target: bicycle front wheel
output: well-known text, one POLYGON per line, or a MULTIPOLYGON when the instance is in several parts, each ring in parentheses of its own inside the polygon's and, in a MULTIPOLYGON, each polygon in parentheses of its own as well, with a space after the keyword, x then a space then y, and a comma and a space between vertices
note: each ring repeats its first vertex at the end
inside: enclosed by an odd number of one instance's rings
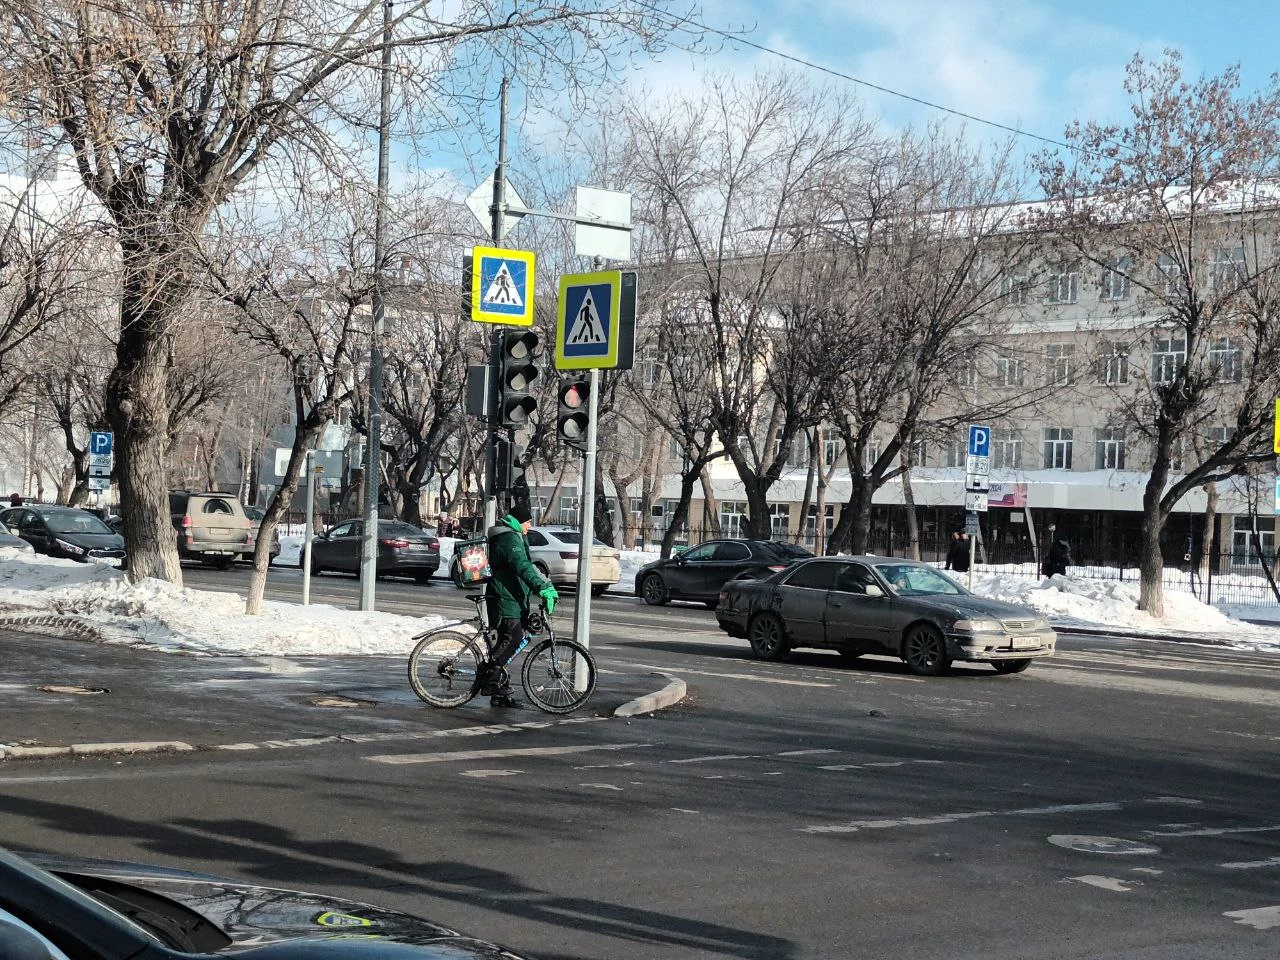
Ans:
POLYGON ((408 668, 409 681, 416 695, 430 705, 445 708, 461 706, 473 698, 478 690, 477 675, 483 657, 473 637, 453 630, 439 630, 426 635, 415 647, 410 656, 408 668))
POLYGON ((538 708, 548 713, 559 714, 568 713, 584 705, 594 691, 596 683, 596 669, 594 660, 585 647, 573 640, 552 640, 548 638, 539 643, 525 658, 522 671, 522 682, 527 695, 538 708))

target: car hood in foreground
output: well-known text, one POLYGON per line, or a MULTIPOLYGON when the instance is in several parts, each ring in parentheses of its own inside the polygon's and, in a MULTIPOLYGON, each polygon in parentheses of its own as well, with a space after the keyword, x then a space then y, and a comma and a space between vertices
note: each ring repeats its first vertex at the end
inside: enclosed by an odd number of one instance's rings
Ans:
POLYGON ((902 602, 921 605, 931 610, 953 614, 958 619, 978 616, 1003 620, 1043 619, 1041 614, 1030 608, 992 599, 968 595, 933 595, 931 596, 908 596, 897 598, 902 602))
POLYGON ((205 918, 233 941, 216 955, 235 956, 247 951, 271 960, 311 960, 316 957, 357 960, 522 960, 520 955, 411 915, 326 895, 265 887, 198 873, 136 864, 24 854, 28 861, 81 887, 76 877, 113 881, 174 901, 205 918))

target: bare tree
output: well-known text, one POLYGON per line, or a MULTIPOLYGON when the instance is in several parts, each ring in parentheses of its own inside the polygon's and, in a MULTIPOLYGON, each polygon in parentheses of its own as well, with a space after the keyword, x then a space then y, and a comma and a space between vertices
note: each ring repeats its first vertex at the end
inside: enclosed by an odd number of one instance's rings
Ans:
POLYGON ((1132 369, 1131 385, 1116 388, 1117 407, 1127 427, 1147 440, 1152 466, 1144 491, 1139 608, 1163 616, 1163 532, 1174 507, 1191 490, 1241 474, 1252 464, 1271 458, 1272 403, 1280 384, 1280 297, 1276 237, 1280 206, 1276 185, 1280 167, 1280 80, 1249 96, 1240 93, 1238 68, 1193 81, 1184 78, 1180 55, 1170 51, 1157 63, 1135 56, 1125 78, 1132 114, 1126 125, 1074 124, 1065 135, 1073 152, 1065 158, 1048 152, 1035 161, 1050 208, 1040 220, 1107 281, 1131 285, 1137 293, 1132 321, 1138 336, 1160 345, 1148 370, 1132 369))
MULTIPOLYGON (((197 284, 198 250, 215 210, 268 164, 298 147, 332 160, 340 148, 334 131, 367 129, 369 81, 385 47, 380 12, 392 13, 383 0, 272 0, 250 4, 178 4, 149 0, 10 0, 0 8, 0 105, 38 138, 69 149, 83 184, 100 202, 113 227, 121 259, 121 294, 115 367, 107 383, 108 407, 115 428, 131 579, 153 576, 181 582, 164 485, 166 449, 169 433, 166 375, 173 324, 197 284)), ((403 104, 428 130, 462 105, 456 93, 482 86, 495 58, 529 81, 532 92, 594 80, 620 59, 629 41, 657 47, 671 39, 670 19, 658 4, 533 3, 513 12, 484 0, 469 1, 445 20, 424 0, 398 6, 389 27, 401 62, 395 64, 397 81, 405 86, 403 104)))

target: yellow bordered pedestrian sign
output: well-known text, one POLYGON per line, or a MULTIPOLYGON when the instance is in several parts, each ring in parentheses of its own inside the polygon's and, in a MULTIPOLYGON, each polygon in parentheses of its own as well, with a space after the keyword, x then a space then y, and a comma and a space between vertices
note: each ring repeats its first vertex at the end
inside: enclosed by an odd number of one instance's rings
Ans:
POLYGON ((1275 416, 1274 427, 1273 450, 1275 453, 1280 454, 1280 398, 1276 398, 1275 403, 1275 416))
POLYGON ((499 323, 517 326, 532 326, 535 283, 535 256, 533 252, 477 246, 472 249, 471 288, 471 320, 480 322, 499 323))
POLYGON ((619 358, 622 275, 620 270, 561 276, 559 288, 559 312, 557 324, 555 367, 560 370, 573 370, 617 367, 619 358))

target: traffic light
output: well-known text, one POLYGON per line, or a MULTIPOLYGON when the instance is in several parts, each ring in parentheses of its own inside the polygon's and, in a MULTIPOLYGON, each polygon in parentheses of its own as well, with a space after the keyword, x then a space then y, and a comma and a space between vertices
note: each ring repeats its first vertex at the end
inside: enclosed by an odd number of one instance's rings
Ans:
POLYGON ((538 333, 532 330, 502 332, 501 338, 501 350, 499 358, 499 422, 501 426, 513 428, 525 426, 537 408, 537 399, 532 394, 533 387, 540 374, 537 361, 543 351, 538 333))
POLYGON ((558 405, 557 428, 558 434, 564 442, 579 449, 585 448, 589 423, 589 394, 590 388, 588 379, 565 382, 558 391, 558 405))

